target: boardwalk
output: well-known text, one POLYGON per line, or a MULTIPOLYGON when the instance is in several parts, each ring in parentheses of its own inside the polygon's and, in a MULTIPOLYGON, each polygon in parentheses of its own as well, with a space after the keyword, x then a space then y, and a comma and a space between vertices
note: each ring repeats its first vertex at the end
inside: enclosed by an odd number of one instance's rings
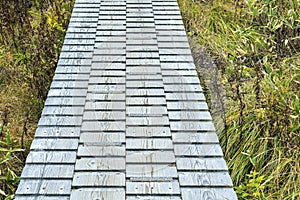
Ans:
POLYGON ((56 71, 31 148, 16 195, 17 200, 29 199, 58 200, 76 199, 109 200, 151 200, 210 200, 237 199, 232 186, 232 182, 228 174, 226 165, 203 93, 199 82, 176 0, 77 0, 74 9, 56 71))

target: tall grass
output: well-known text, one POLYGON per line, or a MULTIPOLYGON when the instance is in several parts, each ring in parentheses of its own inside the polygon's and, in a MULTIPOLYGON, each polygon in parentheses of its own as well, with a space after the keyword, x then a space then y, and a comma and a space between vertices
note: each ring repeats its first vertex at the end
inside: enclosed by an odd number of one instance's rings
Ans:
POLYGON ((222 82, 226 90, 226 110, 224 122, 226 127, 220 134, 220 139, 235 187, 240 199, 300 199, 300 114, 299 110, 300 68, 300 0, 285 1, 267 0, 245 0, 241 1, 233 0, 222 1, 218 0, 203 1, 179 0, 180 6, 188 34, 200 45, 206 48, 210 53, 221 72, 222 82))
POLYGON ((12 199, 17 185, 19 181, 19 177, 39 118, 51 81, 62 44, 65 32, 71 12, 74 0, 27 0, 29 1, 19 0, 14 1, 8 0, 1 0, 0 3, 0 199, 12 199))

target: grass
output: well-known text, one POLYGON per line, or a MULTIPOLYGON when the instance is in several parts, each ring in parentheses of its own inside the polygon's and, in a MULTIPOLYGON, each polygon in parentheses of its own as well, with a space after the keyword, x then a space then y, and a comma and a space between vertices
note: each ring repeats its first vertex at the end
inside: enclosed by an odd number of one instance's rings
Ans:
POLYGON ((300 1, 253 0, 241 1, 228 0, 224 1, 218 0, 204 1, 178 0, 188 34, 197 45, 204 48, 209 52, 217 66, 221 76, 221 80, 227 96, 223 102, 225 108, 223 120, 224 128, 219 134, 219 136, 236 190, 240 199, 300 199, 300 126, 299 99, 300 77, 300 39, 299 35, 300 25, 299 9, 300 1))

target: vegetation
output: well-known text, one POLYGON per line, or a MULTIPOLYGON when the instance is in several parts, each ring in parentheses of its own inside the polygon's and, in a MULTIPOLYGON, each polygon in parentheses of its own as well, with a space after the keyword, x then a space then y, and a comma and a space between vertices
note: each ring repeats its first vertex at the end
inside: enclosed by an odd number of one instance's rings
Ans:
POLYGON ((73 5, 73 0, 36 0, 32 1, 18 0, 13 1, 9 0, 1 0, 0 3, 0 102, 0 199, 12 199, 17 185, 19 181, 19 177, 39 118, 52 78, 60 50, 62 45, 65 32, 73 5))
POLYGON ((300 0, 281 1, 275 0, 209 0, 203 1, 179 0, 180 6, 188 34, 201 46, 209 52, 218 67, 226 93, 226 100, 224 100, 225 113, 223 118, 224 128, 220 135, 220 141, 225 154, 236 191, 240 199, 300 199, 300 105, 299 101, 300 77, 300 0))

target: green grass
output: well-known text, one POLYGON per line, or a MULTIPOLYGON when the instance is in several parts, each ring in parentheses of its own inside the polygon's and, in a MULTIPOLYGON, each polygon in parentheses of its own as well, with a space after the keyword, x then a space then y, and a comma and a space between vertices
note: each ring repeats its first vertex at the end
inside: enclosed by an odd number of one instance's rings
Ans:
POLYGON ((227 0, 201 1, 179 0, 180 7, 188 34, 199 46, 206 48, 218 66, 221 76, 221 81, 226 89, 225 111, 224 128, 219 137, 239 199, 300 199, 300 124, 299 99, 300 77, 300 39, 299 35, 300 25, 299 9, 300 1, 255 0, 239 1, 227 0))

